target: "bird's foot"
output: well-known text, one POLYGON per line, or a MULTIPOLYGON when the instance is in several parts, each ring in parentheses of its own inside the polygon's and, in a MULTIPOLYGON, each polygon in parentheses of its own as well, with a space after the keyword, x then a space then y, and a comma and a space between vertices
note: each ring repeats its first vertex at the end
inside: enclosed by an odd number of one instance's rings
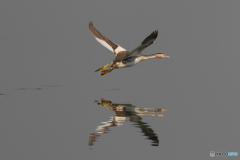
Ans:
POLYGON ((108 70, 103 70, 101 73, 101 75, 106 75, 106 74, 111 72, 112 70, 116 68, 116 66, 112 67, 108 70))
POLYGON ((106 103, 111 104, 113 103, 109 100, 105 100, 103 99, 102 98, 101 103, 106 103))
POLYGON ((102 100, 100 101, 102 102, 97 104, 100 105, 107 107, 111 107, 109 106, 113 105, 111 101, 107 100, 102 100))
POLYGON ((102 70, 103 70, 111 65, 109 64, 106 65, 96 70, 95 72, 102 70))
POLYGON ((109 70, 104 70, 101 72, 101 76, 106 75, 108 72, 109 74, 109 70))

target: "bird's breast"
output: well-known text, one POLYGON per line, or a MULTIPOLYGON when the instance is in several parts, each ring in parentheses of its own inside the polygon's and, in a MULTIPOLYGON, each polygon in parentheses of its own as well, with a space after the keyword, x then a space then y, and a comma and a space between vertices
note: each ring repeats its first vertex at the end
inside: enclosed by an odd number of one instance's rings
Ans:
POLYGON ((118 68, 130 67, 140 62, 140 60, 136 57, 129 57, 123 60, 124 61, 119 62, 116 64, 118 68))

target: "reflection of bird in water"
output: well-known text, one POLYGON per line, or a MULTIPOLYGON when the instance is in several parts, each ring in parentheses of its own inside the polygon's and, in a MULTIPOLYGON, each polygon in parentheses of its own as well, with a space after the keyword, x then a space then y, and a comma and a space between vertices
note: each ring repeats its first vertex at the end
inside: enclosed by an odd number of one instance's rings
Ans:
POLYGON ((122 125, 125 120, 126 122, 126 118, 128 117, 130 122, 133 122, 135 127, 140 128, 142 133, 150 140, 152 141, 152 146, 158 146, 159 142, 157 134, 155 133, 147 123, 143 122, 141 116, 148 116, 163 117, 162 113, 166 111, 166 109, 156 108, 139 108, 134 106, 130 104, 120 104, 112 103, 111 101, 107 100, 101 100, 101 102, 96 101, 98 104, 104 106, 113 111, 115 111, 115 116, 110 118, 110 120, 106 122, 101 122, 104 123, 96 128, 95 133, 91 133, 90 136, 89 145, 92 146, 94 141, 102 134, 106 133, 109 131, 110 127, 118 126, 122 125))
POLYGON ((151 33, 148 37, 143 40, 141 44, 130 52, 129 52, 120 46, 114 43, 107 38, 103 35, 93 26, 92 21, 91 23, 90 21, 89 26, 91 32, 98 42, 99 42, 108 49, 114 53, 116 57, 115 58, 111 63, 104 66, 95 71, 95 72, 102 70, 101 75, 104 75, 110 72, 114 69, 119 68, 130 67, 144 60, 150 59, 153 58, 170 58, 170 57, 163 54, 164 53, 159 53, 148 55, 142 55, 141 52, 147 47, 152 44, 157 37, 158 36, 158 32, 157 30, 151 33), (108 70, 103 70, 108 67, 110 67, 110 69, 108 70))

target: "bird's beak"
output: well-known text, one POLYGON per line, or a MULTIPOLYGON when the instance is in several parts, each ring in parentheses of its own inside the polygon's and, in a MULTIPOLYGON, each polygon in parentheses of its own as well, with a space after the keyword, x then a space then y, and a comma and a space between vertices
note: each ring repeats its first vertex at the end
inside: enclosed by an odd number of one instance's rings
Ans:
POLYGON ((170 56, 166 56, 165 54, 164 58, 170 58, 170 56))

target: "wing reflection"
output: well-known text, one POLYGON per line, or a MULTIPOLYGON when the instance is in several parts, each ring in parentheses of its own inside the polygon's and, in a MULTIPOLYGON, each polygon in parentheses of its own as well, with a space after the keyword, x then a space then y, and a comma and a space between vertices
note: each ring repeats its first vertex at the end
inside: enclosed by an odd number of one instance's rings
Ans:
POLYGON ((102 99, 100 102, 96 100, 96 104, 104 106, 113 111, 115 111, 115 116, 111 117, 110 116, 110 120, 106 122, 102 122, 102 125, 99 125, 95 131, 95 132, 90 134, 89 145, 92 146, 98 137, 102 134, 107 133, 110 129, 110 127, 119 126, 123 125, 123 122, 126 121, 127 117, 129 118, 129 121, 131 121, 135 127, 140 128, 142 133, 150 140, 152 141, 152 146, 158 146, 159 144, 158 136, 157 135, 153 130, 147 123, 143 122, 141 116, 146 116, 163 117, 162 113, 166 111, 166 109, 156 108, 139 108, 130 104, 122 104, 112 103, 111 101, 102 99))

